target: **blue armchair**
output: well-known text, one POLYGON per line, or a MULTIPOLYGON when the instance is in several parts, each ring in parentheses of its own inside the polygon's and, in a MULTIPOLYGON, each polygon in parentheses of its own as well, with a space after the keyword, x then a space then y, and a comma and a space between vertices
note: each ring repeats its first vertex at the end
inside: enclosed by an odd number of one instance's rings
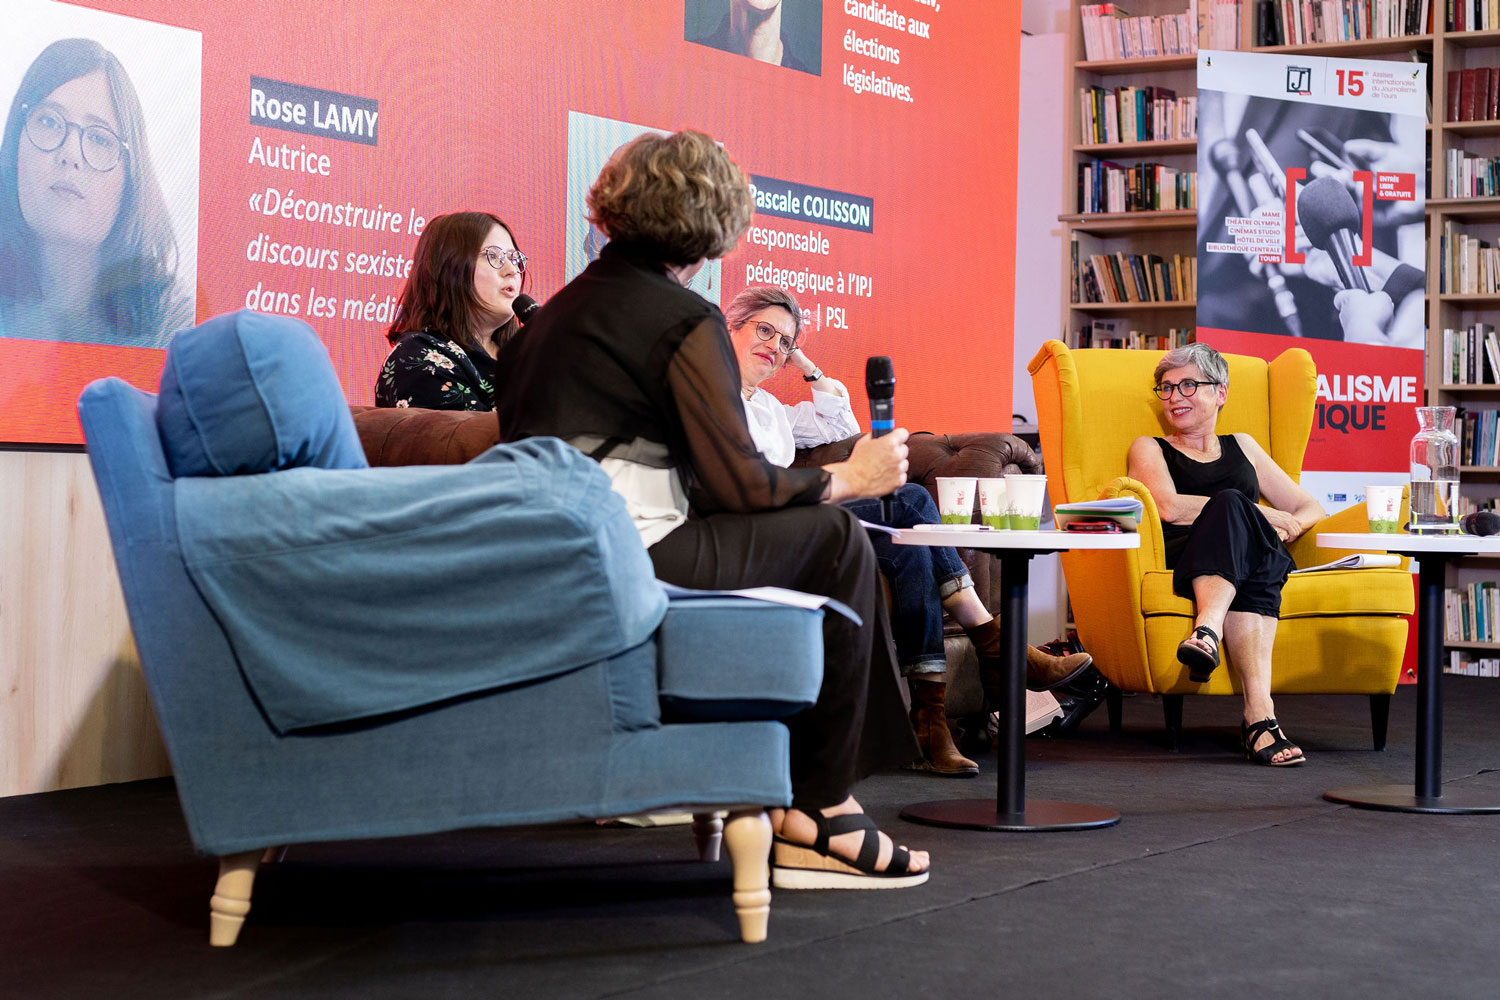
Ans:
POLYGON ((787 729, 774 720, 812 704, 821 681, 821 612, 726 597, 671 598, 659 588, 627 514, 597 465, 559 442, 543 439, 494 448, 466 466, 369 469, 325 350, 309 327, 297 321, 245 312, 222 316, 178 336, 169 350, 159 397, 110 378, 88 386, 78 405, 142 664, 194 846, 221 859, 210 910, 210 943, 233 945, 248 911, 256 866, 279 847, 300 842, 409 835, 468 827, 575 821, 670 808, 692 810, 702 856, 716 858, 720 836, 733 861, 734 903, 744 941, 764 940, 769 908, 767 807, 790 803, 787 729))

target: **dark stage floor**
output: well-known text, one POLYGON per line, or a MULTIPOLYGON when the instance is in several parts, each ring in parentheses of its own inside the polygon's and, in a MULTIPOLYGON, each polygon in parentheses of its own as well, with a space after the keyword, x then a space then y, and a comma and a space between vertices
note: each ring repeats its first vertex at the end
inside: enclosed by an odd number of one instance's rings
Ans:
MULTIPOLYGON (((1160 704, 1146 696, 1126 700, 1124 737, 1110 737, 1101 708, 1072 740, 1028 742, 1030 795, 1106 805, 1124 815, 1113 829, 1065 834, 988 834, 922 828, 896 819, 901 804, 930 798, 994 796, 993 761, 977 781, 948 781, 910 774, 877 776, 856 792, 887 829, 935 854, 934 877, 918 889, 877 892, 776 892, 767 944, 741 945, 730 904, 728 864, 699 865, 688 829, 603 829, 582 826, 472 831, 422 838, 295 847, 285 862, 258 877, 253 911, 235 949, 209 949, 205 930, 215 862, 193 856, 167 780, 0 800, 0 997, 280 998, 597 997, 1194 997, 1488 997, 1500 995, 1500 816, 1392 815, 1322 801, 1325 787, 1412 779, 1415 689, 1403 687, 1392 704, 1390 750, 1372 752, 1364 697, 1286 697, 1278 704, 1283 725, 1311 757, 1300 769, 1258 768, 1233 755, 1239 706, 1228 699, 1187 699, 1183 753, 1162 751, 1160 704)), ((1445 677, 1445 775, 1454 786, 1500 791, 1500 681, 1445 677)))

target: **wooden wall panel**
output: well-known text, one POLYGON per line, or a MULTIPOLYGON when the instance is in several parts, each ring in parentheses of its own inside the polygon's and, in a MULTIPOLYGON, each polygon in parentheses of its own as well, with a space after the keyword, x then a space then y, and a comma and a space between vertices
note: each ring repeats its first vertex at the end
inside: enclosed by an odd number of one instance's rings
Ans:
POLYGON ((0 451, 0 796, 162 776, 170 770, 149 704, 125 613, 101 507, 86 455, 75 453, 0 451))

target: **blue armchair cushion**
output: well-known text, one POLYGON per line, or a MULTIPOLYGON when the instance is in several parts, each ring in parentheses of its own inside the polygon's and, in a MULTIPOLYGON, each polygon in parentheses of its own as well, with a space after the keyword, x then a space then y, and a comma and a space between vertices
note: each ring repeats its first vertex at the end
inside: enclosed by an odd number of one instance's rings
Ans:
MULTIPOLYGON (((598 464, 554 438, 536 438, 494 448, 467 465, 349 470, 301 469, 251 476, 179 479, 174 483, 179 541, 189 575, 225 631, 240 667, 272 727, 282 733, 425 706, 464 695, 553 676, 611 657, 649 640, 668 605, 623 502, 598 464)), ((652 657, 644 657, 639 668, 654 682, 652 657)))
POLYGON ((660 701, 668 718, 691 721, 734 721, 785 717, 811 706, 816 701, 822 681, 823 612, 733 597, 677 597, 684 592, 676 589, 658 635, 660 701), (725 669, 726 660, 733 662, 733 669, 725 669), (726 648, 737 654, 726 657, 726 648))
POLYGON ((179 334, 170 343, 160 385, 157 425, 168 465, 174 477, 239 475, 308 466, 333 469, 355 469, 368 467, 348 406, 323 344, 308 325, 296 319, 244 311, 218 316, 179 334))

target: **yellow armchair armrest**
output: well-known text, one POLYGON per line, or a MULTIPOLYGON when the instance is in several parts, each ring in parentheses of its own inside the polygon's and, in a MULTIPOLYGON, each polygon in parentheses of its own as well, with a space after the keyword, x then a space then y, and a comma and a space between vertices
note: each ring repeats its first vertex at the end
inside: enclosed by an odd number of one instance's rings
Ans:
POLYGON ((1139 551, 1140 567, 1142 571, 1165 568, 1164 543, 1159 512, 1150 491, 1142 483, 1127 476, 1119 476, 1108 483, 1101 492, 1099 499, 1112 499, 1122 497, 1135 497, 1141 500, 1143 509, 1139 531, 1141 538, 1141 547, 1139 551))
MULTIPOLYGON (((1297 568, 1321 565, 1354 554, 1361 550, 1334 549, 1317 547, 1316 536, 1319 532, 1369 533, 1367 506, 1361 502, 1326 516, 1288 547, 1297 568)), ((1409 570, 1409 559, 1402 557, 1401 568, 1409 570)))

